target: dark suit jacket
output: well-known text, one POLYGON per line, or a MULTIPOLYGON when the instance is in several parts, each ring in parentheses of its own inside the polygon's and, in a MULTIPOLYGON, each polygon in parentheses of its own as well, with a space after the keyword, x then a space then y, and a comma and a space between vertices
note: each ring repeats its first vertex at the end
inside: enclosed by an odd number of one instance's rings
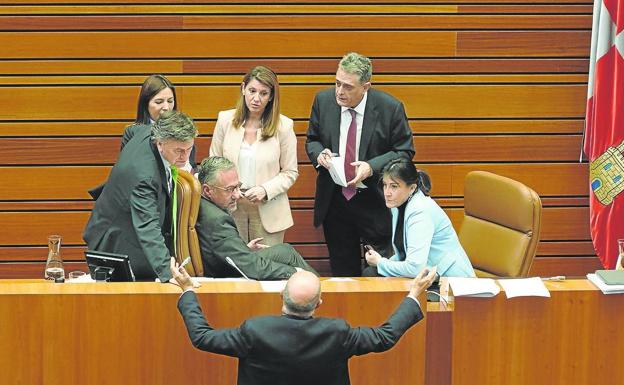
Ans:
POLYGON ((153 279, 157 277, 164 281, 171 279, 169 267, 171 251, 171 211, 167 177, 160 154, 150 139, 150 133, 146 131, 142 136, 137 136, 125 146, 111 172, 101 195, 96 201, 83 235, 89 249, 124 254, 129 256, 133 271, 137 279, 153 279))
POLYGON ((229 256, 235 263, 249 278, 258 280, 287 279, 297 270, 292 266, 275 262, 262 256, 263 253, 271 252, 272 248, 255 251, 251 250, 240 236, 232 216, 207 198, 202 197, 196 225, 204 268, 204 275, 211 277, 241 277, 240 273, 226 262, 225 258, 229 256))
POLYGON ((352 356, 385 351, 393 347, 404 333, 414 324, 423 318, 419 305, 412 298, 405 298, 398 308, 384 324, 377 328, 365 327, 351 328, 343 319, 323 318, 310 318, 304 319, 289 315, 257 317, 247 320, 238 328, 215 330, 206 321, 194 292, 185 292, 178 301, 178 308, 184 319, 191 341, 196 348, 206 351, 239 358, 238 373, 238 385, 260 384, 275 385, 346 385, 350 383, 348 369, 348 359, 352 356))
MULTIPOLYGON (((377 191, 380 171, 390 160, 401 157, 411 160, 415 153, 412 138, 412 133, 402 103, 385 92, 370 88, 368 92, 359 147, 358 160, 368 162, 373 171, 373 175, 363 181, 366 186, 377 191)), ((335 88, 319 91, 315 98, 310 117, 306 143, 306 151, 311 162, 316 168, 318 156, 323 149, 328 148, 334 153, 339 153, 340 123, 341 108, 337 103, 335 97, 335 88)), ((319 167, 316 186, 314 225, 319 226, 323 221, 329 208, 333 192, 336 186, 328 172, 324 167, 319 167)), ((380 204, 384 200, 380 195, 380 204)))

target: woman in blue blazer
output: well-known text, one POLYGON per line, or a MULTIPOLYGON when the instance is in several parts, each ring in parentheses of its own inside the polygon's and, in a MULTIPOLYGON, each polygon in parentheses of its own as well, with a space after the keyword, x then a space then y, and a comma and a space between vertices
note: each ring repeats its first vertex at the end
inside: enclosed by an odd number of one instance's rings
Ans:
POLYGON ((389 162, 382 171, 384 196, 386 205, 391 210, 393 231, 392 240, 394 255, 385 258, 368 246, 365 256, 369 266, 364 271, 364 276, 380 276, 415 277, 423 268, 436 266, 440 276, 474 277, 475 273, 467 256, 462 247, 447 215, 429 195, 431 184, 429 177, 424 171, 418 171, 411 161, 401 158, 389 162))

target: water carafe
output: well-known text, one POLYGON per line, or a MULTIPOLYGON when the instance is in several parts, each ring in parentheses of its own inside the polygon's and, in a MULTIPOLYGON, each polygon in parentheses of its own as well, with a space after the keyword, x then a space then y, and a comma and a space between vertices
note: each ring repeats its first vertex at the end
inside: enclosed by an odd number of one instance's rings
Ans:
POLYGON ((62 238, 60 235, 49 235, 48 238, 48 245, 49 249, 48 256, 45 269, 45 274, 44 276, 46 280, 51 280, 55 281, 64 280, 64 270, 63 263, 60 252, 60 249, 62 238))

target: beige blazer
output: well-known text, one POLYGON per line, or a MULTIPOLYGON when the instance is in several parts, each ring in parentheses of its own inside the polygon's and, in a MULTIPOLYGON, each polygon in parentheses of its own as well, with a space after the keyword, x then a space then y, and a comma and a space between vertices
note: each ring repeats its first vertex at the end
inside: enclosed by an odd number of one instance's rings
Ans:
MULTIPOLYGON (((293 127, 293 120, 280 114, 280 125, 275 136, 264 141, 260 141, 261 135, 258 129, 256 153, 256 185, 263 187, 267 193, 266 201, 258 205, 261 222, 266 231, 271 233, 284 230, 294 225, 287 194, 288 189, 294 184, 298 176, 297 157, 297 142, 293 127)), ((238 166, 238 161, 240 150, 244 135, 244 129, 233 127, 232 120, 235 110, 233 109, 219 112, 217 121, 210 148, 210 156, 221 156, 227 158, 238 166)))

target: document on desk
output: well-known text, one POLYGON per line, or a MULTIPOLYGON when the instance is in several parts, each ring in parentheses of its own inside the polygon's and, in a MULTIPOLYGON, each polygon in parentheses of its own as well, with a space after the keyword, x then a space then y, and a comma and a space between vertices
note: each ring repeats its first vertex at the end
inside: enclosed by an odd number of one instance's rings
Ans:
POLYGON ((337 156, 335 157, 330 157, 330 165, 329 172, 332 179, 336 184, 345 187, 347 186, 347 183, 344 168, 344 157, 337 156))
POLYGON ((588 280, 601 290, 603 294, 624 294, 624 285, 608 285, 599 277, 595 273, 591 273, 587 275, 588 280))
POLYGON ((252 281, 254 280, 250 280, 240 277, 221 278, 205 277, 193 277, 193 280, 200 282, 235 282, 248 281, 252 281))
POLYGON ((448 280, 450 286, 455 297, 463 296, 478 297, 491 297, 495 296, 500 292, 500 288, 492 278, 477 278, 455 277, 449 277, 448 280))
POLYGON ((505 292, 507 299, 516 297, 529 296, 550 297, 550 293, 540 277, 532 277, 534 278, 511 279, 498 279, 498 282, 505 292))
POLYGON ((284 289, 286 285, 287 281, 286 280, 283 280, 279 281, 259 281, 262 289, 265 292, 274 292, 281 293, 284 289))

